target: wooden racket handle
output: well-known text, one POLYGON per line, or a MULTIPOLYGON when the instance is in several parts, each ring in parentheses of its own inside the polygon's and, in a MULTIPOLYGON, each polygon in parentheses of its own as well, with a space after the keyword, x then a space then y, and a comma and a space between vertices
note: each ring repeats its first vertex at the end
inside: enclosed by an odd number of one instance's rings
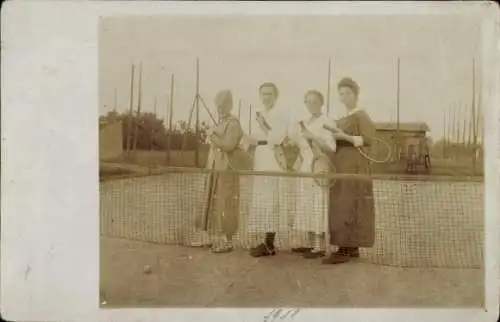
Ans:
POLYGON ((261 114, 258 110, 256 113, 256 116, 261 117, 263 118, 263 121, 261 124, 265 128, 268 130, 272 130, 272 129, 265 119, 265 117, 264 119, 261 114))
POLYGON ((330 126, 326 124, 325 125, 324 123, 323 128, 333 133, 337 133, 340 132, 340 129, 330 126))

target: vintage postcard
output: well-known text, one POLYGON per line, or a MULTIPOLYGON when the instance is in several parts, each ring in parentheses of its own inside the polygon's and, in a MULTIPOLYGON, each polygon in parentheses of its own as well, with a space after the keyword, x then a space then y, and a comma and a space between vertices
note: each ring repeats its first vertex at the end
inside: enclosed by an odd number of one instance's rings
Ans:
MULTIPOLYGON (((95 313, 102 320, 117 319, 121 311, 124 319, 159 320, 181 314, 175 308, 226 308, 228 315, 207 310, 201 318, 243 319, 245 309, 262 308, 251 321, 314 319, 330 309, 348 308, 350 313, 375 317, 374 308, 403 309, 401 317, 408 320, 424 318, 485 320, 498 315, 498 252, 491 253, 498 242, 495 221, 497 186, 498 111, 498 9, 489 3, 381 3, 379 7, 367 4, 305 3, 139 3, 100 4, 80 7, 83 15, 89 15, 94 34, 86 32, 69 46, 72 31, 56 31, 64 36, 46 38, 44 45, 58 49, 72 48, 66 59, 52 58, 52 67, 39 58, 44 82, 63 81, 59 74, 75 78, 68 70, 89 73, 56 94, 50 86, 45 90, 44 113, 61 113, 54 122, 46 114, 32 131, 44 132, 47 150, 39 171, 52 173, 42 180, 61 180, 60 188, 47 190, 41 199, 65 189, 62 208, 55 200, 37 203, 42 213, 66 209, 65 223, 77 216, 97 217, 75 209, 96 202, 99 228, 78 242, 74 231, 65 235, 70 246, 92 239, 95 279, 87 294, 95 291, 95 313), (57 170, 50 170, 65 146, 86 140, 77 154, 57 170), (75 187, 84 183, 98 185, 98 194, 85 202, 86 195, 94 192, 75 187), (84 108, 80 97, 92 95, 84 108), (410 309, 442 309, 422 313, 410 309), (129 315, 120 309, 141 309, 129 315), (57 97, 73 93, 71 100, 57 97)), ((17 116, 14 105, 25 106, 29 100, 12 95, 4 108, 3 133, 17 161, 17 116)), ((29 208, 6 208, 9 226, 2 228, 2 257, 14 247, 7 229, 14 225, 11 211, 29 208)), ((73 26, 78 4, 60 7, 69 14, 54 26, 73 26)), ((7 58, 9 82, 23 59, 15 59, 13 51, 7 58)), ((28 263, 18 265, 26 281, 41 270, 28 263)), ((6 317, 28 317, 10 299, 6 317)), ((23 48, 12 34, 4 44, 6 50, 23 48)), ((47 284, 37 284, 40 293, 64 292, 47 284)), ((73 266, 90 259, 74 255, 66 259, 73 266)), ((13 195, 13 183, 4 178, 1 186, 13 195)), ((7 148, 4 166, 6 170, 14 159, 7 148)), ((349 317, 334 310, 331 318, 343 320, 349 317)), ((60 257, 54 241, 47 252, 60 257)), ((3 288, 2 299, 8 297, 13 285, 3 288)), ((43 46, 33 42, 34 50, 44 55, 43 46)))

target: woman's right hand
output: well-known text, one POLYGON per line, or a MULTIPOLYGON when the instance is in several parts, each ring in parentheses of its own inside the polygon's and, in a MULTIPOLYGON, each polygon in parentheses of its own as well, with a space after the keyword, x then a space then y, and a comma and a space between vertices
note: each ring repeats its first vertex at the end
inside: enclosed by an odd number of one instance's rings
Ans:
POLYGON ((254 138, 248 136, 245 140, 249 146, 257 146, 258 144, 258 140, 254 138))
POLYGON ((363 141, 361 137, 359 136, 354 136, 347 134, 344 132, 340 132, 338 133, 333 133, 332 135, 334 139, 338 140, 342 140, 346 141, 350 143, 355 147, 360 147, 363 145, 363 141))
POLYGON ((296 145, 296 142, 289 137, 285 137, 282 143, 285 147, 288 147, 296 145))
POLYGON ((217 136, 213 133, 209 135, 207 139, 208 139, 209 146, 212 148, 216 148, 217 146, 216 142, 217 140, 217 136))
POLYGON ((306 139, 310 140, 314 140, 316 139, 316 135, 315 135, 310 131, 306 129, 301 132, 301 136, 305 138, 306 139))

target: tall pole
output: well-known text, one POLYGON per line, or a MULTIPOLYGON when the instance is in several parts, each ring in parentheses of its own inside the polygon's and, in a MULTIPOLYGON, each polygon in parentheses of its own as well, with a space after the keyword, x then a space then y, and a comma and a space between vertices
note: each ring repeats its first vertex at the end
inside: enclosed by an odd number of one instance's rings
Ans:
POLYGON ((130 90, 130 97, 129 112, 127 126, 127 132, 126 151, 128 152, 130 151, 132 142, 132 132, 133 110, 133 105, 134 93, 133 89, 134 85, 135 67, 134 63, 133 65, 132 63, 131 69, 130 90))
POLYGON ((481 103, 481 91, 479 91, 478 98, 478 102, 477 123, 477 137, 475 149, 474 154, 474 161, 475 159, 474 168, 474 174, 476 174, 476 164, 477 160, 480 156, 484 148, 484 124, 483 113, 481 103))
POLYGON ((200 59, 196 58, 196 94, 195 103, 196 117, 195 134, 196 138, 195 155, 195 166, 198 167, 199 163, 199 148, 198 144, 199 130, 199 82, 199 60, 200 59))
POLYGON ((452 142, 455 143, 456 141, 456 136, 455 136, 457 128, 456 123, 457 117, 456 113, 457 109, 456 106, 456 102, 454 105, 453 103, 452 114, 452 121, 453 119, 452 128, 452 142))
POLYGON ((443 133, 443 158, 445 158, 446 160, 447 154, 447 117, 447 111, 445 111, 444 116, 443 133))
POLYGON ((114 92, 114 102, 113 107, 115 112, 117 109, 117 90, 115 87, 114 92))
POLYGON ((447 110, 447 141, 447 146, 448 156, 451 156, 452 137, 453 129, 452 112, 453 110, 452 105, 450 105, 447 110))
POLYGON ((397 86, 396 107, 396 135, 397 149, 396 149, 398 154, 397 157, 399 160, 401 153, 401 148, 400 128, 400 59, 398 56, 397 61, 397 86))
POLYGON ((468 130, 468 135, 467 144, 469 150, 470 148, 472 143, 472 139, 473 125, 472 113, 469 114, 468 123, 469 123, 468 130))
POLYGON ((252 106, 250 103, 249 108, 249 112, 248 129, 250 135, 252 132, 252 106))
POLYGON ((477 144, 479 145, 483 143, 483 135, 484 131, 483 126, 483 113, 481 105, 481 94, 478 94, 478 103, 477 122, 477 126, 476 124, 477 130, 477 144))
POLYGON ((456 138, 456 143, 457 141, 456 148, 456 156, 458 159, 460 155, 461 145, 461 140, 460 142, 461 136, 461 105, 457 103, 457 111, 456 138))
POLYGON ((238 119, 242 118, 241 117, 241 110, 242 106, 241 102, 242 103, 241 99, 239 99, 238 104, 238 119))
MULTIPOLYGON (((477 145, 476 147, 474 159, 480 158, 479 157, 482 150, 483 152, 484 146, 484 122, 482 104, 482 99, 481 84, 480 82, 478 97, 477 123, 476 128, 477 126, 477 137, 478 137, 476 141, 477 145)), ((474 165, 474 175, 476 172, 475 163, 474 165)), ((481 83, 481 79, 480 77, 480 81, 481 83)))
POLYGON ((330 104, 331 86, 331 58, 329 58, 328 68, 328 72, 327 89, 327 95, 326 108, 326 112, 327 116, 330 115, 330 104))
POLYGON ((462 136, 462 141, 461 139, 462 149, 465 145, 466 147, 466 141, 467 123, 467 113, 466 106, 464 105, 460 105, 464 108, 462 110, 463 112, 463 119, 462 136))
POLYGON ((460 122, 461 118, 461 105, 457 103, 457 108, 456 106, 457 112, 457 118, 456 123, 457 121, 456 128, 456 140, 457 144, 460 144, 460 132, 461 126, 460 122))
POLYGON ((456 104, 453 104, 452 113, 452 126, 451 137, 452 153, 452 157, 454 160, 456 156, 455 153, 456 147, 455 149, 456 143, 455 137, 456 131, 456 104))
POLYGON ((139 74, 138 87, 139 85, 138 92, 138 106, 137 113, 136 124, 134 128, 133 147, 133 149, 134 153, 137 147, 137 143, 139 134, 139 120, 141 112, 142 98, 142 63, 140 63, 139 70, 139 74))
MULTIPOLYGON (((169 120, 169 95, 167 94, 164 95, 165 99, 165 111, 164 124, 163 124, 165 131, 165 133, 167 144, 168 145, 169 130, 168 126, 169 120)), ((168 148, 166 145, 165 150, 165 160, 167 163, 168 159, 168 148)))
POLYGON ((476 165, 476 161, 477 139, 477 118, 478 118, 476 114, 476 77, 475 62, 475 58, 473 58, 472 65, 472 108, 471 106, 472 112, 472 125, 473 129, 472 138, 472 155, 473 171, 475 172, 476 165))
POLYGON ((468 124, 468 113, 467 104, 463 104, 463 114, 462 133, 461 147, 462 155, 465 157, 469 154, 467 140, 468 124))
POLYGON ((476 125, 476 132, 478 138, 476 143, 480 144, 482 143, 483 135, 483 118, 482 103, 481 78, 479 86, 480 90, 478 92, 477 106, 476 125))
POLYGON ((170 164, 171 158, 171 143, 173 127, 173 108, 174 88, 174 74, 171 75, 170 98, 168 116, 168 120, 169 122, 168 127, 167 148, 167 163, 170 164))
POLYGON ((472 112, 473 133, 473 144, 474 148, 477 140, 477 125, 476 104, 476 93, 475 88, 476 90, 475 77, 475 59, 473 59, 472 72, 472 108, 471 106, 472 112))
POLYGON ((400 126, 400 59, 398 56, 397 63, 397 88, 396 107, 396 115, 397 129, 397 133, 399 136, 400 126))
MULTIPOLYGON (((157 118, 157 97, 155 94, 154 99, 153 110, 154 120, 156 121, 157 118)), ((150 150, 153 150, 154 136, 155 132, 155 128, 153 127, 151 128, 150 141, 150 150)), ((155 125, 156 123, 155 121, 155 125)))
POLYGON ((166 130, 168 129, 168 125, 169 109, 169 95, 167 94, 164 95, 165 107, 164 117, 163 119, 164 123, 163 124, 166 130))
POLYGON ((480 156, 480 153, 483 151, 484 147, 484 142, 483 138, 484 132, 484 124, 483 113, 481 103, 481 89, 478 94, 478 101, 477 122, 477 137, 476 142, 473 159, 474 159, 474 176, 476 173, 476 166, 477 160, 480 156))
MULTIPOLYGON (((187 124, 186 129, 189 131, 191 128, 193 114, 196 106, 197 99, 196 95, 193 100, 192 105, 189 111, 189 115, 187 124)), ((184 134, 186 135, 183 135, 183 142, 181 148, 182 153, 184 153, 185 152, 187 143, 188 135, 184 134)))

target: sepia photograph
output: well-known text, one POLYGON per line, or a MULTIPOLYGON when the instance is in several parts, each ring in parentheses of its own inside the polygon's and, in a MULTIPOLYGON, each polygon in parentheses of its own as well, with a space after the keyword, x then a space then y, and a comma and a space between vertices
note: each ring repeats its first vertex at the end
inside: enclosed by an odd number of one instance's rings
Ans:
POLYGON ((98 31, 99 176, 100 220, 100 261, 99 304, 101 308, 178 307, 424 308, 481 308, 485 306, 484 238, 485 232, 483 72, 480 15, 451 13, 444 15, 118 15, 99 18, 98 31))

